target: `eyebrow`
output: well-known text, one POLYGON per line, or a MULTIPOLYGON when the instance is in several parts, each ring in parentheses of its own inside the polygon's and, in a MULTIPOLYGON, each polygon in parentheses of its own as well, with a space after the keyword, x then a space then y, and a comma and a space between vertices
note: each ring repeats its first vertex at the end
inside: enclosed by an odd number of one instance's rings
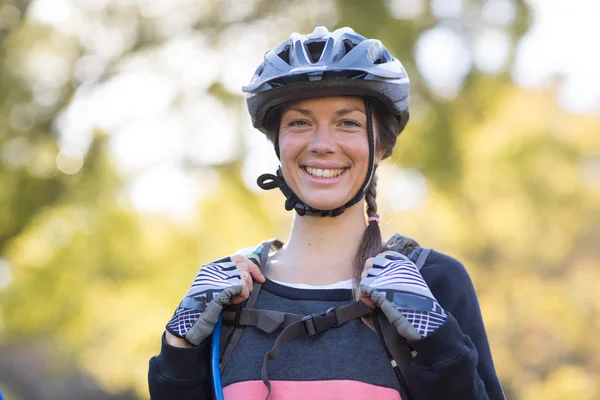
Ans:
POLYGON ((347 108, 336 111, 335 114, 339 116, 343 115, 356 111, 360 112, 364 114, 365 114, 365 111, 358 107, 349 107, 351 108, 347 108))
MULTIPOLYGON (((351 113, 352 112, 357 111, 362 113, 365 114, 365 111, 358 107, 351 107, 347 108, 341 109, 335 112, 336 115, 339 116, 351 113)), ((310 110, 308 109, 298 108, 293 107, 288 109, 288 111, 296 111, 304 115, 308 116, 312 116, 315 114, 310 110)))
POLYGON ((314 115, 312 111, 307 109, 291 107, 286 111, 295 111, 307 116, 312 116, 314 115))

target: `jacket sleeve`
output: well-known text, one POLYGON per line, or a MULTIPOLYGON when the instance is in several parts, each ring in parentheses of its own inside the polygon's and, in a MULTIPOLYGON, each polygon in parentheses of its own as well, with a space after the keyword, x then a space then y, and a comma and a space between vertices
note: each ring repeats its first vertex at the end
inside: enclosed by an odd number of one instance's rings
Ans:
POLYGON ((160 354, 150 359, 148 377, 151 400, 169 400, 173 399, 184 400, 213 400, 213 393, 210 366, 210 340, 206 340, 198 346, 189 348, 180 348, 169 345, 165 340, 165 335, 163 334, 160 354))
POLYGON ((454 259, 433 251, 421 272, 437 300, 449 314, 446 322, 432 334, 420 340, 409 341, 409 345, 417 351, 417 355, 413 360, 410 371, 410 378, 413 397, 417 400, 426 399, 500 400, 505 398, 496 373, 477 297, 471 280, 464 266, 454 259))

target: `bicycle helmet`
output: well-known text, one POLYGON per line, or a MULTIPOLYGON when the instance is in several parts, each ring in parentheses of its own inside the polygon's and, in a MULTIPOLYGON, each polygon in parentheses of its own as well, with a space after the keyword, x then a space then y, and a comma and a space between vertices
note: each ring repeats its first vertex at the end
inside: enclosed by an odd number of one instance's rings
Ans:
MULTIPOLYGON (((264 133, 267 119, 273 110, 285 103, 296 100, 324 96, 349 95, 375 99, 384 105, 398 121, 400 127, 398 134, 404 129, 409 117, 408 95, 409 91, 409 78, 402 64, 388 52, 379 40, 366 38, 356 33, 349 26, 329 32, 326 27, 318 26, 311 34, 305 35, 294 33, 284 42, 275 49, 267 52, 262 63, 257 69, 249 84, 243 87, 253 126, 264 133)), ((366 179, 359 192, 349 202, 333 210, 318 210, 302 202, 286 184, 280 167, 276 175, 264 174, 259 177, 257 182, 260 187, 267 190, 279 187, 286 197, 286 210, 295 209, 299 215, 336 216, 362 199, 366 193, 375 171, 374 158, 375 151, 370 102, 365 99, 370 158, 366 179)), ((276 136, 274 146, 279 158, 278 140, 276 136)))

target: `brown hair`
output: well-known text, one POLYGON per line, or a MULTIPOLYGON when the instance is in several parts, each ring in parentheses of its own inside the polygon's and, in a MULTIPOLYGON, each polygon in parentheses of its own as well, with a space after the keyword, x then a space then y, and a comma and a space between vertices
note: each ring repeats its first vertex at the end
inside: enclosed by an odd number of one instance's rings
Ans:
MULTIPOLYGON (((366 101, 370 103, 373 114, 375 125, 376 139, 376 153, 382 152, 382 160, 390 156, 396 143, 396 139, 400 132, 400 125, 397 119, 389 112, 385 106, 378 101, 367 97, 366 101)), ((354 258, 353 265, 353 275, 356 287, 360 281, 361 276, 365 263, 368 258, 373 257, 382 251, 383 243, 380 227, 378 222, 373 221, 368 223, 361 239, 360 245, 354 258)), ((268 115, 265 124, 268 138, 276 147, 282 107, 278 107, 268 115)), ((375 173, 365 196, 366 208, 367 216, 378 218, 376 198, 377 180, 375 173)))

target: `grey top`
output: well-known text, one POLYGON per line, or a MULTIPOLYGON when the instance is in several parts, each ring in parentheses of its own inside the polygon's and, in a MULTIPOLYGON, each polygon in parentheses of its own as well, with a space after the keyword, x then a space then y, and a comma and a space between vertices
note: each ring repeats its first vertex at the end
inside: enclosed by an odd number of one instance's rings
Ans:
MULTIPOLYGON (((341 326, 312 337, 294 339, 285 343, 280 349, 279 355, 268 364, 269 381, 314 381, 313 387, 322 392, 337 391, 336 385, 347 385, 348 379, 358 385, 364 383, 395 390, 392 398, 399 398, 399 384, 384 347, 376 333, 360 320, 353 320, 341 326)), ((353 302, 351 289, 296 289, 267 280, 262 288, 254 308, 280 311, 302 315, 308 315, 312 313, 323 313, 331 307, 342 306, 353 302)), ((279 332, 270 335, 250 326, 244 332, 223 373, 222 382, 225 389, 236 382, 255 381, 258 390, 262 389, 261 368, 265 354, 270 350, 279 332)), ((246 391, 254 385, 246 385, 246 391)))

